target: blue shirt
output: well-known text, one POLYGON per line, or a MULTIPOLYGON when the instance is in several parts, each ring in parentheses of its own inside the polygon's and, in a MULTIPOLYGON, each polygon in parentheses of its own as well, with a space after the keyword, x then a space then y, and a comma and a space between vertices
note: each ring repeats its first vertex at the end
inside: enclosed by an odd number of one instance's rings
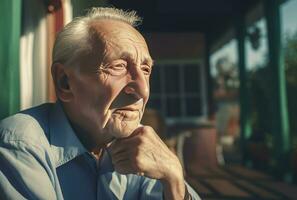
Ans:
MULTIPOLYGON (((0 199, 46 199, 50 200, 59 199, 85 199, 89 200, 102 199, 162 199, 162 186, 160 181, 132 174, 124 175, 118 173, 114 171, 109 154, 105 151, 99 163, 96 160, 84 147, 76 136, 67 119, 60 104, 44 104, 17 114, 3 120, 0 124, 0 199)), ((186 185, 188 190, 193 199, 200 199, 193 189, 187 183, 186 185)))

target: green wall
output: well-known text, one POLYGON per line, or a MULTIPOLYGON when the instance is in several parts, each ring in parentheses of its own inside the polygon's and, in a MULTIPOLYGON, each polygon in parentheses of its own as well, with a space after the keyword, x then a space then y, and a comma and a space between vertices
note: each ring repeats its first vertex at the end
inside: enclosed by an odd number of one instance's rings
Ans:
POLYGON ((20 39, 21 17, 21 0, 0 0, 0 14, 1 12, 0 23, 1 30, 0 37, 0 119, 5 117, 18 111, 20 107, 20 103, 19 70, 19 47, 20 39))

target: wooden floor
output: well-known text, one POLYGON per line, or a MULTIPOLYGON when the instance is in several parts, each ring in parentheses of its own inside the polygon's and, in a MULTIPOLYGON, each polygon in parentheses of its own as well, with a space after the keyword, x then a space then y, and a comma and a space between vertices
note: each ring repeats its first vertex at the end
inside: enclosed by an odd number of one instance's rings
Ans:
POLYGON ((187 180, 191 186, 195 189, 203 200, 259 200, 292 199, 297 200, 297 186, 278 181, 269 176, 259 172, 237 165, 223 166, 225 167, 192 169, 188 172, 187 176, 187 180))

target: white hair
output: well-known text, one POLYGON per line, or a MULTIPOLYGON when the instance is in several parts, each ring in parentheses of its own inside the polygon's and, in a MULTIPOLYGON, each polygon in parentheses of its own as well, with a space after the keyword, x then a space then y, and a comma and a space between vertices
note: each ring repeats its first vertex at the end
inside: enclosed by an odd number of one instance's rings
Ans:
POLYGON ((134 27, 138 26, 141 23, 142 19, 137 15, 135 11, 125 11, 120 9, 114 8, 109 8, 100 7, 96 8, 91 8, 85 16, 75 18, 62 29, 58 34, 55 41, 53 50, 52 55, 52 59, 53 63, 60 63, 65 65, 69 64, 81 53, 92 49, 89 36, 91 25, 92 22, 104 19, 110 19, 124 22, 134 27))

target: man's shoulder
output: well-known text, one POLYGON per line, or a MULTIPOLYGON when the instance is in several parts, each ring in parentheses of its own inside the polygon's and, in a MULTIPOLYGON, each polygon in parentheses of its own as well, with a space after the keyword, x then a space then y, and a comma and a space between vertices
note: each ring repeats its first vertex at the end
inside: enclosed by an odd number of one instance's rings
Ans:
POLYGON ((48 143, 46 135, 48 131, 48 113, 52 105, 53 104, 42 104, 42 105, 25 110, 4 119, 0 123, 0 142, 21 141, 27 143, 35 143, 37 144, 48 143))

